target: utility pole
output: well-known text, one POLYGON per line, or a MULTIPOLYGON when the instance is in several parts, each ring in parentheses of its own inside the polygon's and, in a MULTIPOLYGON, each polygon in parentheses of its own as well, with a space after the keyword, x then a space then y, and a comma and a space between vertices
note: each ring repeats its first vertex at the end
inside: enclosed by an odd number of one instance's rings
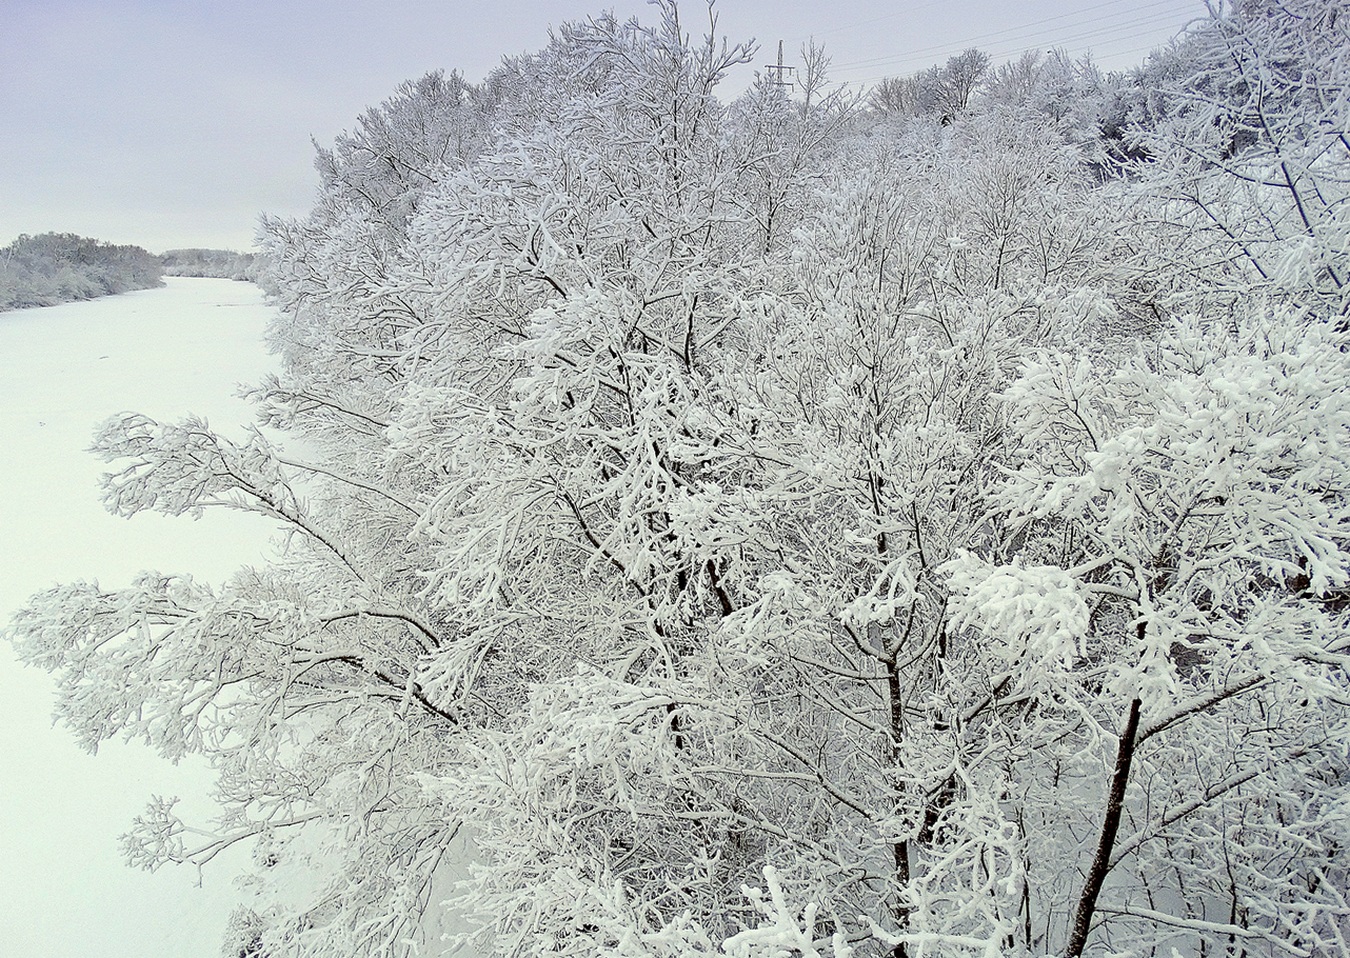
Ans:
POLYGON ((778 48, 777 64, 767 64, 766 68, 770 73, 772 80, 778 87, 791 89, 795 87, 793 80, 788 78, 787 74, 795 74, 796 67, 785 66, 783 60, 783 41, 779 40, 778 48))

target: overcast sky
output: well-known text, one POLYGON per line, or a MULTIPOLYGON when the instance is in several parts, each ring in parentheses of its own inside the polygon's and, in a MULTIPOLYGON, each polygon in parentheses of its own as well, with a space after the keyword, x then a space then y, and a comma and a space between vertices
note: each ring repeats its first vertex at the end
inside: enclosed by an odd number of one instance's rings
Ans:
MULTIPOLYGON (((23 232, 65 231, 162 250, 182 246, 250 247, 258 213, 300 214, 307 208, 315 185, 310 137, 327 144, 365 108, 383 100, 400 81, 443 67, 479 80, 506 54, 534 51, 546 43, 548 26, 611 9, 623 17, 652 14, 640 0, 605 3, 582 0, 389 0, 380 4, 344 0, 0 0, 0 245, 23 232)), ((837 0, 825 3, 720 0, 720 29, 734 39, 756 38, 762 46, 759 66, 774 57, 778 39, 786 40, 787 62, 809 36, 823 42, 835 61, 835 78, 857 84, 921 69, 973 44, 1002 60, 1027 48, 1065 47, 1076 53, 1091 49, 1107 67, 1130 66, 1204 10, 1199 0, 837 0)), ((691 29, 703 32, 704 5, 688 2, 681 8, 691 29)), ((729 97, 748 82, 748 72, 723 93, 729 97)))

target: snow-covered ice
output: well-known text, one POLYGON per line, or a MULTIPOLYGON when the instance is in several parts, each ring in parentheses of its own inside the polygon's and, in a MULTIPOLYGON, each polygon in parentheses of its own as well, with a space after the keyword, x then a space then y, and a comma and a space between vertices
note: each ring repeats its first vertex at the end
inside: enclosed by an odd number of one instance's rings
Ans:
MULTIPOLYGON (((130 409, 169 419, 196 412, 229 435, 250 418, 249 406, 233 396, 237 382, 254 382, 273 366, 261 339, 270 312, 256 286, 222 280, 169 278, 167 288, 54 307, 0 314, 0 622, 32 593, 56 582, 95 577, 105 586, 123 585, 142 568, 191 572, 214 582, 267 553, 270 526, 258 517, 212 513, 197 522, 145 514, 128 521, 104 513, 95 488, 104 465, 86 452, 95 425, 114 412, 130 409)), ((152 794, 183 795, 183 810, 205 809, 210 778, 202 765, 170 766, 140 746, 106 745, 95 758, 82 753, 66 730, 52 727, 53 685, 44 674, 19 666, 7 644, 0 655, 0 918, 5 953, 61 958, 210 958, 219 953, 221 929, 236 897, 228 864, 201 877, 186 868, 166 868, 153 875, 124 866, 116 842, 152 794)))

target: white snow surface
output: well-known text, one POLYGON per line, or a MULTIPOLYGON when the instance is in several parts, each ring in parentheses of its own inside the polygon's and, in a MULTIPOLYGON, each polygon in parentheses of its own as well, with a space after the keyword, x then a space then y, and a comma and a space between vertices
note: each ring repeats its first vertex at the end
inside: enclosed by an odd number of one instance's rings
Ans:
MULTIPOLYGON (((105 466, 87 452, 95 425, 113 413, 131 409, 167 420, 198 413, 229 436, 252 418, 248 405, 234 396, 236 384, 254 382, 274 366, 261 341, 270 313, 257 286, 223 280, 170 278, 166 288, 47 308, 0 313, 0 623, 32 593, 58 582, 95 578, 105 587, 123 586, 141 569, 192 573, 215 583, 267 555, 271 526, 255 516, 211 513, 196 522, 147 514, 125 521, 105 513, 98 499, 97 480, 105 466)), ((107 743, 95 757, 83 753, 64 729, 52 726, 53 684, 45 674, 19 666, 8 643, 0 643, 0 926, 5 954, 71 958, 216 958, 227 916, 240 897, 233 884, 241 859, 218 860, 201 875, 186 866, 147 873, 123 865, 116 842, 152 794, 181 796, 184 818, 210 815, 210 776, 203 762, 172 766, 139 744, 107 743)))

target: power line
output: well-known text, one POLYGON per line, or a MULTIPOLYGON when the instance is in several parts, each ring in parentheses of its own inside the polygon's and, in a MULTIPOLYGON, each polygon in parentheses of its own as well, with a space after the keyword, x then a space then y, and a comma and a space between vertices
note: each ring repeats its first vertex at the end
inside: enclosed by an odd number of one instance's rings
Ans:
MULTIPOLYGON (((1159 49, 1160 44, 1156 43, 1151 43, 1146 45, 1133 47, 1123 50, 1112 51, 1111 56, 1116 57, 1138 56, 1151 53, 1159 49)), ((1121 42, 1126 42, 1132 38, 1121 38, 1121 42)))
MULTIPOLYGON (((1048 36, 1052 41, 1057 31, 1034 30, 1037 26, 1117 4, 1122 0, 1109 0, 1103 3, 1077 11, 963 39, 906 51, 902 53, 832 64, 835 70, 864 66, 877 66, 892 62, 906 62, 921 59, 931 59, 949 52, 960 52, 982 41, 1011 41, 1016 37, 1020 43, 1048 36)), ((1154 0, 1150 3, 1134 4, 1123 13, 1131 17, 1130 21, 1114 26, 1133 26, 1144 23, 1146 19, 1136 16, 1142 12, 1162 7, 1175 8, 1175 0, 1154 0)), ((1150 22, 1165 22, 1173 19, 1173 14, 1169 12, 1164 14, 1155 14, 1150 22)), ((1106 20, 1116 18, 1117 14, 1097 19, 1106 20)))
MULTIPOLYGON (((890 21, 904 17, 909 17, 916 13, 939 6, 947 6, 951 0, 932 0, 932 2, 922 4, 916 7, 899 12, 830 28, 822 31, 813 32, 811 36, 798 38, 798 42, 805 43, 812 39, 862 27, 890 21)), ((1115 2, 1126 2, 1126 0, 1115 0, 1115 2)))
MULTIPOLYGON (((1163 14, 1128 22, 1094 29, 1075 34, 1051 34, 1029 35, 1003 46, 985 50, 994 59, 1015 55, 1029 48, 1039 48, 1049 43, 1059 47, 1087 40, 1098 40, 1109 43, 1133 41, 1156 35, 1156 27, 1175 22, 1170 15, 1163 14)), ((946 53, 956 54, 967 48, 968 45, 948 47, 936 56, 900 55, 868 61, 860 61, 861 64, 873 66, 899 66, 903 64, 931 62, 946 53)), ((889 73, 854 81, 865 82, 896 75, 901 71, 893 70, 889 73)))

